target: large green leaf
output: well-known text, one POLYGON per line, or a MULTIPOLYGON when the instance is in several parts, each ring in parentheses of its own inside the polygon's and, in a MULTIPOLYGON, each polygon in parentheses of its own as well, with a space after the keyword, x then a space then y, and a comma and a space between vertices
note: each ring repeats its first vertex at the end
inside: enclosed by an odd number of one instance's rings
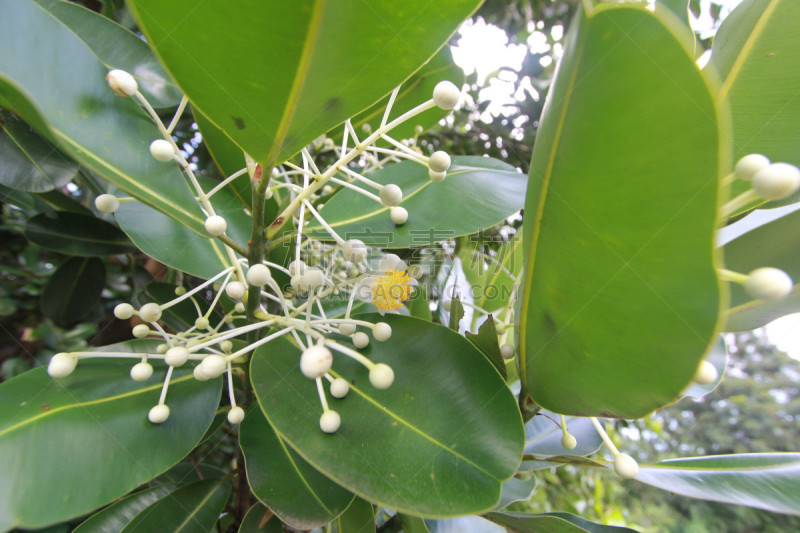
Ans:
POLYGON ((314 381, 305 378, 299 370, 300 350, 284 339, 257 350, 251 362, 251 377, 258 401, 275 431, 313 466, 344 487, 369 500, 402 512, 428 516, 450 516, 489 510, 499 502, 502 482, 513 474, 520 462, 523 438, 521 421, 515 400, 497 371, 466 339, 444 327, 410 317, 391 315, 358 315, 362 320, 389 322, 393 331, 390 341, 372 344, 361 352, 371 359, 391 365, 396 377, 390 389, 378 390, 370 385, 365 367, 337 353, 331 375, 345 377, 352 385, 346 398, 329 400, 342 419, 341 428, 332 436, 319 430, 319 418, 322 413, 314 381))
POLYGON ((520 296, 519 345, 521 376, 534 401, 546 408, 563 414, 637 418, 675 399, 691 380, 699 363, 714 338, 722 298, 715 271, 714 240, 717 212, 721 136, 718 129, 719 117, 707 82, 675 33, 682 30, 670 12, 651 12, 641 5, 602 4, 577 14, 565 42, 565 52, 545 107, 534 150, 524 218, 525 284, 520 296))
MULTIPOLYGON (((367 197, 343 188, 319 211, 327 223, 344 239, 357 238, 369 245, 387 248, 403 248, 426 245, 462 235, 470 234, 495 225, 522 208, 527 178, 510 166, 497 160, 475 156, 455 156, 443 182, 430 181, 427 167, 408 161, 392 165, 368 175, 369 179, 382 184, 394 183, 403 190, 403 198, 399 205, 407 209, 409 216, 406 223, 398 227, 391 221, 389 208, 367 197)), ((333 240, 314 220, 306 230, 313 237, 325 240, 333 240)))
POLYGON ((78 171, 78 164, 67 158, 46 139, 17 117, 8 113, 0 112, 0 161, 4 162, 0 168, 0 184, 22 191, 42 192, 63 186, 74 178, 78 171))
MULTIPOLYGON (((773 160, 800 165, 800 153, 797 149, 800 118, 800 101, 797 97, 800 80, 800 3, 795 0, 745 0, 724 21, 714 39, 709 67, 719 73, 723 81, 717 96, 720 102, 729 101, 733 123, 733 161, 749 153, 761 153, 773 160)), ((738 193, 750 186, 748 182, 736 182, 733 190, 738 193)), ((791 201, 780 201, 769 205, 782 205, 791 201)))
POLYGON ((647 484, 689 497, 755 507, 781 513, 800 515, 800 453, 765 453, 761 454, 743 454, 700 457, 663 461, 653 466, 641 466, 636 479, 647 484))
POLYGON ((109 18, 74 3, 61 0, 33 0, 58 19, 78 36, 97 56, 108 69, 121 69, 127 71, 136 78, 140 90, 154 107, 162 107, 177 106, 183 96, 158 61, 149 46, 138 36, 109 18))
POLYGON ((375 533, 376 529, 375 522, 375 512, 372 504, 360 498, 356 497, 346 511, 337 518, 336 524, 338 529, 338 533, 375 533))
POLYGON ((13 109, 38 130, 81 163, 119 188, 155 207, 160 211, 188 226, 201 235, 206 235, 203 224, 205 219, 177 165, 158 162, 149 155, 149 143, 161 136, 156 127, 132 99, 118 98, 111 93, 105 79, 108 69, 87 45, 71 29, 32 0, 0 0, 0 49, 15 51, 0 55, 0 105, 13 109))
POLYGON ((119 533, 140 513, 158 501, 167 496, 175 489, 175 485, 168 483, 134 493, 93 515, 79 526, 71 533, 119 533))
POLYGON ((516 278, 521 272, 524 261, 522 232, 518 232, 512 239, 498 247, 496 252, 487 248, 486 243, 471 237, 463 240, 459 254, 465 275, 472 288, 472 294, 475 305, 489 311, 493 311, 506 306, 516 289, 516 278))
POLYGON ((261 503, 257 503, 251 507, 244 518, 240 527, 238 533, 284 533, 284 530, 279 520, 273 516, 270 510, 261 503))
MULTIPOLYGON (((5 462, 0 474, 0 530, 16 527, 30 528, 44 526, 82 515, 117 498, 164 471, 184 457, 199 441, 212 419, 221 391, 221 379, 200 383, 192 377, 191 370, 178 369, 174 372, 167 402, 171 410, 170 418, 161 425, 151 424, 147 418, 148 410, 157 403, 166 367, 158 364, 152 378, 145 382, 135 382, 127 376, 132 363, 117 360, 95 359, 82 361, 69 377, 52 379, 41 366, 0 385, 0 454, 5 462)), ((137 347, 154 347, 153 343, 138 343, 115 346, 115 350, 133 350, 137 347)))
POLYGON ((122 231, 113 225, 95 217, 68 212, 56 212, 54 218, 45 214, 41 214, 29 219, 25 227, 25 236, 31 241, 45 248, 69 255, 90 256, 96 256, 132 253, 135 249, 122 231))
POLYGON ((248 481, 255 496, 267 505, 285 523, 296 529, 313 529, 329 523, 345 510, 354 498, 353 494, 345 490, 317 471, 285 443, 273 430, 257 406, 248 411, 240 427, 239 438, 242 451, 245 457, 248 481))
POLYGON ((611 526, 594 523, 580 517, 567 513, 551 513, 535 514, 512 512, 494 512, 483 516, 488 520, 504 526, 517 533, 618 533, 629 532, 636 533, 635 530, 623 527, 611 526))
POLYGON ((158 0, 133 0, 130 5, 144 33, 191 102, 245 151, 268 168, 292 156, 312 140, 376 102, 413 73, 444 44, 460 23, 481 3, 476 0, 454 0, 436 3, 420 0, 370 2, 368 6, 359 0, 278 2, 244 1, 233 4, 220 0, 197 3, 192 0, 165 3, 158 0))
POLYGON ((103 261, 97 258, 73 257, 59 266, 43 289, 41 299, 41 308, 43 315, 59 323, 74 323, 88 314, 98 301, 105 285, 106 271, 103 261))

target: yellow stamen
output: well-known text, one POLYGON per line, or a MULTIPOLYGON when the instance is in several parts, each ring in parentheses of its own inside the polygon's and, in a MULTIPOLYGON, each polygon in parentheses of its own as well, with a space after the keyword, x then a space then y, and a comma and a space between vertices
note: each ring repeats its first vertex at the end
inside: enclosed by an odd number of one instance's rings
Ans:
POLYGON ((409 299, 411 291, 411 283, 412 281, 407 272, 390 269, 383 276, 379 277, 376 284, 372 287, 373 303, 380 309, 384 311, 394 311, 403 306, 402 302, 409 299))

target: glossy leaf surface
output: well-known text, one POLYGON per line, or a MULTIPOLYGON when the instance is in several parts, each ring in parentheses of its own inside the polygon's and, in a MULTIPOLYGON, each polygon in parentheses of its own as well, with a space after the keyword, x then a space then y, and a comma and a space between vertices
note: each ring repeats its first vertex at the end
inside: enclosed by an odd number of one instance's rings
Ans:
POLYGON ((765 453, 761 454, 744 454, 700 457, 663 461, 653 466, 642 466, 636 479, 640 481, 674 493, 695 498, 749 506, 787 514, 800 515, 800 453, 765 453))
POLYGON ((674 17, 648 11, 641 5, 599 4, 588 13, 578 12, 565 41, 565 52, 545 107, 534 150, 524 218, 525 285, 519 299, 519 347, 522 378, 534 401, 547 409, 564 414, 636 418, 674 400, 687 385, 714 338, 722 297, 716 276, 713 246, 717 215, 720 141, 717 112, 707 81, 696 68, 692 55, 676 35, 682 30, 674 17))
POLYGON ((499 502, 501 483, 515 472, 520 461, 523 437, 520 416, 514 399, 497 371, 467 340, 444 327, 410 317, 391 315, 358 315, 367 321, 385 320, 393 328, 392 339, 383 343, 374 342, 362 352, 373 361, 387 363, 394 369, 395 379, 391 387, 383 391, 370 386, 366 369, 346 356, 336 354, 331 375, 345 377, 352 385, 345 399, 329 399, 331 407, 341 415, 342 425, 335 434, 324 434, 319 428, 320 407, 315 384, 299 371, 300 350, 285 340, 272 342, 268 349, 258 349, 251 363, 251 378, 260 405, 278 434, 312 465, 344 487, 369 500, 396 510, 427 516, 449 516, 491 509, 499 502))
POLYGON ((423 0, 407 0, 401 4, 390 2, 370 3, 368 10, 360 0, 343 0, 333 3, 320 0, 305 0, 290 3, 250 0, 233 4, 220 0, 197 3, 187 0, 165 4, 158 0, 135 0, 129 3, 146 37, 193 104, 253 158, 269 167, 287 159, 315 138, 376 102, 416 71, 445 43, 458 26, 480 3, 475 0, 458 0, 432 4, 423 0))
POLYGON ((635 530, 623 527, 611 526, 594 523, 577 516, 567 513, 551 513, 535 514, 512 512, 494 512, 483 516, 488 520, 504 526, 517 533, 621 533, 628 532, 635 533, 635 530))
POLYGON ((489 311, 495 311, 508 303, 516 288, 516 278, 522 270, 524 260, 522 232, 518 232, 512 239, 498 247, 496 253, 489 250, 487 245, 469 236, 469 241, 465 241, 459 254, 466 277, 472 287, 472 293, 475 305, 489 311))
POLYGON ((71 533, 119 533, 140 513, 161 499, 168 496, 175 488, 175 484, 165 484, 141 491, 130 495, 98 512, 82 523, 71 533))
MULTIPOLYGON (((425 245, 462 235, 470 234, 495 225, 522 208, 527 178, 512 167, 497 160, 474 156, 454 156, 444 182, 434 182, 429 179, 427 167, 408 161, 391 165, 381 170, 367 174, 368 178, 381 184, 396 184, 403 190, 403 198, 399 205, 407 209, 409 215, 407 223, 397 227, 390 219, 389 208, 367 197, 347 189, 340 190, 320 211, 328 224, 344 239, 357 238, 369 245, 387 248, 402 248, 425 245)), ((323 240, 333 240, 315 221, 306 230, 310 235, 323 240)))
POLYGON ((238 533, 285 533, 281 523, 271 512, 267 507, 260 503, 256 503, 249 510, 244 518, 240 527, 238 533))
MULTIPOLYGON (((164 471, 184 457, 199 441, 211 421, 220 395, 221 381, 197 382, 189 370, 175 370, 168 399, 171 415, 162 425, 151 424, 146 417, 149 409, 157 403, 165 371, 164 365, 157 365, 155 374, 147 382, 133 382, 128 375, 132 363, 115 360, 83 360, 69 377, 58 379, 51 378, 44 367, 37 368, 0 385, 0 454, 7 463, 0 473, 0 531, 12 527, 39 527, 82 515, 117 498, 164 471), (98 464, 113 465, 113 468, 97 469, 98 464)), ((142 342, 114 346, 115 350, 130 350, 135 346, 156 346, 142 342)))
POLYGON ((254 495, 268 506, 285 523, 296 529, 313 529, 329 523, 345 510, 352 501, 353 495, 317 471, 293 450, 275 433, 258 407, 249 409, 240 427, 239 438, 246 465, 248 481, 254 495))
POLYGON ((179 487, 135 517, 120 533, 150 533, 155 531, 175 533, 206 533, 213 530, 230 492, 230 485, 227 480, 219 479, 209 479, 195 482, 179 487))
POLYGON ((336 522, 338 529, 338 533, 373 533, 376 531, 375 520, 375 512, 372 504, 360 498, 356 497, 346 511, 338 517, 336 522))
POLYGON ((484 323, 480 327, 477 334, 466 332, 465 337, 483 353, 505 380, 507 378, 506 363, 502 356, 498 342, 496 326, 492 315, 489 315, 484 323))
POLYGON ((72 257, 59 266, 43 289, 41 300, 41 308, 43 315, 59 323, 74 323, 87 315, 98 301, 105 285, 106 271, 102 260, 95 258, 72 257))
POLYGON ((113 225, 95 217, 66 212, 58 212, 52 217, 42 214, 29 219, 25 227, 25 236, 31 241, 45 248, 69 255, 88 256, 96 256, 131 253, 135 251, 134 247, 122 231, 113 225))

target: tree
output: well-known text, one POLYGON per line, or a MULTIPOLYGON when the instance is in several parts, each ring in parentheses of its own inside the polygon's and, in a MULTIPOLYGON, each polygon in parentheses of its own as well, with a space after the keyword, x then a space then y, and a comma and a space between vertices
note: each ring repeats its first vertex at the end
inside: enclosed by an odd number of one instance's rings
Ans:
POLYGON ((701 396, 716 386, 724 364, 717 342, 720 332, 748 329, 794 309, 794 255, 760 234, 785 235, 790 215, 763 225, 724 245, 725 271, 714 249, 716 228, 755 207, 791 204, 800 182, 790 125, 800 112, 792 97, 798 85, 795 2, 750 0, 730 16, 713 43, 710 67, 698 69, 686 2, 583 2, 514 3, 510 9, 552 9, 551 22, 571 20, 558 72, 526 64, 547 100, 531 98, 525 113, 536 134, 508 121, 492 134, 476 133, 494 156, 532 159, 526 176, 513 164, 482 156, 469 120, 448 118, 461 98, 458 75, 442 46, 480 2, 328 3, 168 3, 145 0, 103 4, 103 12, 139 30, 143 39, 108 17, 60 0, 1 0, 0 50, 0 79, 7 220, 35 245, 59 263, 42 288, 41 313, 69 328, 99 300, 134 339, 64 346, 46 363, 0 385, 0 452, 9 466, 0 477, 0 529, 41 527, 89 516, 78 530, 124 527, 129 531, 193 527, 199 530, 362 529, 425 531, 424 519, 477 515, 517 531, 608 529, 570 514, 512 513, 507 504, 531 497, 538 470, 564 464, 613 470, 617 475, 693 496, 797 514, 797 454, 725 455, 640 467, 596 418, 638 419, 686 394, 701 396), (129 302, 123 285, 104 292, 107 271, 135 290, 129 302), (462 136, 445 134, 447 124, 463 124, 462 136), (591 458, 605 444, 611 459, 591 458), (764 95, 754 115, 752 94, 764 95))

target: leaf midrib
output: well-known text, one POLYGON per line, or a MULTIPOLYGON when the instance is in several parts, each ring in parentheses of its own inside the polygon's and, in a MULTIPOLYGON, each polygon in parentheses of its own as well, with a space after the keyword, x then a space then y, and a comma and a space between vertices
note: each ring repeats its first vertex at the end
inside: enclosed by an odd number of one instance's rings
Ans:
POLYGON ((212 496, 214 496, 226 481, 223 477, 217 484, 212 487, 212 490, 208 491, 205 497, 195 505, 191 513, 188 514, 183 522, 176 527, 175 532, 177 533, 183 530, 184 527, 191 521, 192 521, 199 511, 212 496))
POLYGON ((83 243, 104 244, 118 246, 132 247, 132 245, 129 241, 123 240, 91 239, 91 237, 72 234, 68 232, 58 233, 58 232, 42 226, 33 226, 29 230, 40 235, 56 237, 62 237, 65 235, 69 235, 69 240, 83 243))

